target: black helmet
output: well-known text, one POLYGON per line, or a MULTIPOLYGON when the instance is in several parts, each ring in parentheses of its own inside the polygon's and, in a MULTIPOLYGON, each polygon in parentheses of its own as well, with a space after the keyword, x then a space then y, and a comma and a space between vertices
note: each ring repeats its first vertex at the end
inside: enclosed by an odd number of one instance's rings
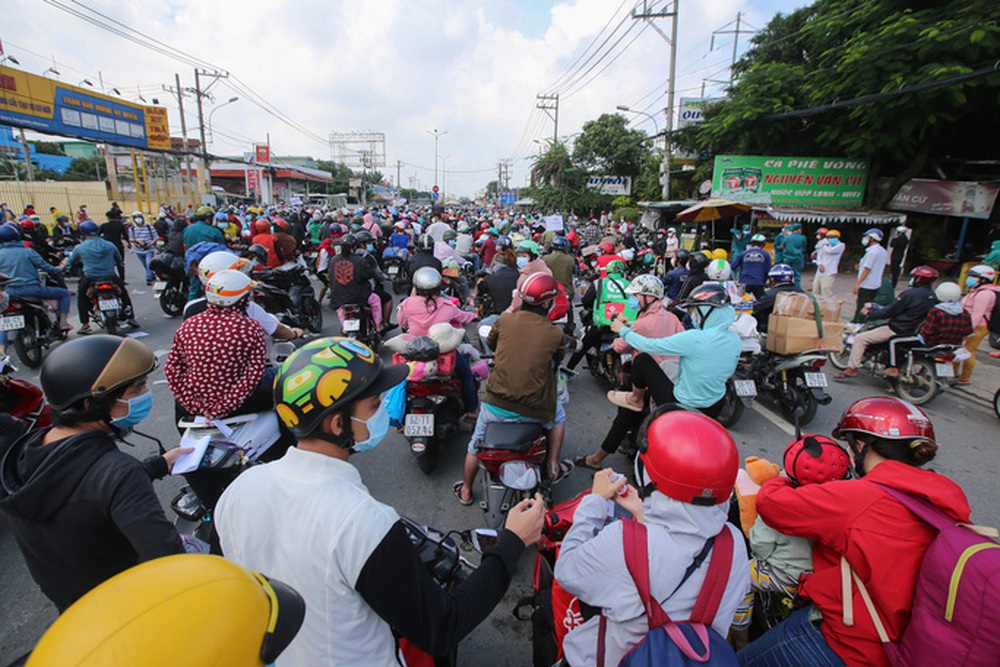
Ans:
POLYGON ((710 264, 710 258, 700 251, 691 254, 688 260, 688 270, 693 273, 695 272, 702 271, 710 264))
POLYGON ((690 252, 686 249, 681 248, 675 251, 675 255, 677 262, 677 266, 686 266, 690 257, 690 252))
POLYGON ((425 233, 421 235, 418 239, 417 244, 417 249, 424 251, 433 251, 435 241, 430 235, 425 233))
POLYGON ((75 421, 105 420, 109 418, 110 399, 113 394, 152 372, 156 366, 155 357, 149 348, 134 339, 107 335, 96 335, 70 341, 55 348, 43 362, 40 374, 40 383, 46 399, 56 413, 75 421), (88 405, 84 405, 84 399, 89 399, 88 405))
POLYGON ((262 264, 266 264, 268 260, 268 251, 262 244, 252 244, 245 252, 262 264))
POLYGON ((358 237, 352 233, 348 233, 341 237, 340 242, 341 247, 343 251, 350 251, 354 249, 358 246, 358 237))
POLYGON ((354 237, 359 245, 364 245, 370 242, 374 242, 374 236, 368 231, 363 229, 354 233, 354 237))
POLYGON ((508 249, 513 247, 513 243, 511 237, 506 235, 503 235, 498 238, 496 242, 496 247, 500 250, 508 249))
POLYGON ((695 288, 679 306, 692 310, 692 319, 698 328, 703 328, 703 323, 712 310, 731 305, 729 294, 721 284, 709 281, 695 288))
POLYGON ((298 437, 321 437, 349 450, 354 446, 349 428, 345 436, 335 441, 319 433, 320 424, 327 416, 345 408, 358 400, 379 394, 404 381, 410 369, 404 364, 385 366, 376 353, 360 342, 349 338, 331 337, 309 342, 287 358, 278 370, 274 383, 275 410, 284 424, 298 437))

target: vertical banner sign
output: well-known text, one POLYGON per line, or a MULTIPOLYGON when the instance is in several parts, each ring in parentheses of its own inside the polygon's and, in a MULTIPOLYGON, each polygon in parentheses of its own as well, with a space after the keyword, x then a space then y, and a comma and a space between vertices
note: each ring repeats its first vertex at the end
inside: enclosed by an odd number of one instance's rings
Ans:
POLYGON ((104 95, 8 67, 0 65, 0 123, 50 134, 55 134, 143 150, 170 151, 171 143, 166 108, 147 106, 128 102, 120 98, 104 95))
POLYGON ((862 204, 868 171, 868 161, 837 158, 819 158, 721 155, 715 157, 711 197, 744 202, 785 205, 835 207, 857 207, 862 204))
POLYGON ((270 163, 269 146, 265 144, 264 145, 258 144, 255 147, 255 160, 257 164, 266 163, 270 163))
POLYGON ((249 196, 253 193, 259 193, 259 181, 257 169, 254 167, 246 168, 245 176, 247 196, 249 196))

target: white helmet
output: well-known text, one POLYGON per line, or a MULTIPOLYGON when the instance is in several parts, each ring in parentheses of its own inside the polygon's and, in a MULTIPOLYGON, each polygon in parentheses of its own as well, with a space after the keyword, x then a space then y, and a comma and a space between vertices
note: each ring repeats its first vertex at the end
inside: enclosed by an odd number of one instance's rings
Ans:
POLYGON ((967 275, 969 276, 978 278, 990 283, 994 281, 996 277, 996 270, 987 265, 983 264, 984 265, 977 265, 968 270, 967 275))
POLYGON ((644 274, 634 277, 625 290, 626 294, 633 294, 637 295, 642 294, 648 295, 658 299, 662 299, 664 295, 664 290, 662 282, 654 276, 649 274, 644 274))
POLYGON ((247 275, 235 270, 223 270, 215 273, 205 286, 206 299, 208 303, 220 306, 233 306, 249 296, 252 290, 253 282, 247 275))
POLYGON ((936 297, 942 302, 955 302, 959 301, 962 295, 961 288, 956 282, 942 282, 934 289, 936 297))
POLYGON ((731 274, 731 267, 728 261, 723 259, 712 259, 705 270, 709 281, 723 282, 730 279, 731 274))
POLYGON ((210 279, 217 273, 224 270, 235 270, 247 273, 251 270, 252 266, 251 262, 232 253, 227 251, 216 251, 206 255, 200 262, 198 268, 199 277, 203 284, 207 284, 210 279))

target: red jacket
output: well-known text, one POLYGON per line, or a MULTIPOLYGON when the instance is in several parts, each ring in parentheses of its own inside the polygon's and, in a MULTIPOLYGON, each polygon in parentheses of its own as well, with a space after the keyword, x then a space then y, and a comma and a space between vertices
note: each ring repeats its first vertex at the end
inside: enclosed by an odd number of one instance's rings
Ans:
POLYGON ((917 572, 925 552, 937 532, 873 483, 877 482, 928 501, 957 521, 968 522, 970 514, 968 502, 959 485, 942 475, 894 461, 884 461, 861 479, 797 487, 785 476, 766 481, 756 498, 759 514, 768 525, 783 533, 813 540, 814 573, 804 576, 799 593, 813 601, 823 615, 821 630, 828 644, 849 667, 890 666, 857 587, 852 585, 855 625, 847 628, 843 622, 840 565, 842 553, 865 584, 892 640, 898 640, 910 617, 917 572))
POLYGON ((268 257, 267 266, 270 268, 280 267, 283 262, 279 257, 275 245, 277 238, 274 234, 257 234, 251 240, 251 244, 258 244, 266 248, 268 257))

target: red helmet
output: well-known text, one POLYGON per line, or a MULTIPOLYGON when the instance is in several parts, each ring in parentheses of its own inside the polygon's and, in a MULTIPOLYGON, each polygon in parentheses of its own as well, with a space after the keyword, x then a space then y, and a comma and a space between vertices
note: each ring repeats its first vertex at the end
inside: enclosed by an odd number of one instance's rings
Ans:
POLYGON ((816 235, 824 236, 824 238, 827 234, 829 230, 825 227, 820 227, 820 228, 816 230, 816 235))
POLYGON ((269 222, 262 219, 260 219, 254 222, 254 227, 255 233, 260 234, 269 234, 271 231, 271 226, 269 222))
POLYGON ((524 303, 537 306, 544 306, 550 303, 558 295, 558 284, 555 278, 548 274, 539 272, 530 274, 517 290, 524 303))
POLYGON ((602 252, 609 254, 614 252, 614 245, 609 241, 604 241, 600 243, 599 247, 602 252))
POLYGON ((934 432, 932 424, 924 412, 909 402, 893 397, 883 397, 877 396, 860 399, 851 404, 843 414, 832 434, 837 439, 847 439, 850 434, 866 434, 889 440, 925 439, 934 442, 934 432))
POLYGON ((652 418, 641 440, 638 460, 641 464, 639 478, 643 469, 655 489, 673 499, 697 505, 716 505, 727 501, 733 489, 739 466, 739 457, 736 445, 727 430, 716 421, 701 413, 678 410, 673 410, 652 418))
POLYGON ((940 274, 937 270, 931 267, 922 265, 914 268, 910 273, 913 285, 930 285, 939 278, 940 274))
POLYGON ((288 222, 282 218, 275 218, 273 223, 274 227, 283 231, 287 231, 288 227, 288 222))
POLYGON ((783 466, 788 477, 797 485, 816 484, 831 481, 845 479, 849 473, 851 462, 849 455, 836 441, 818 434, 806 434, 789 443, 784 453, 783 466))
POLYGON ((26 231, 33 231, 35 228, 35 223, 29 218, 24 218, 19 221, 20 227, 26 231))

